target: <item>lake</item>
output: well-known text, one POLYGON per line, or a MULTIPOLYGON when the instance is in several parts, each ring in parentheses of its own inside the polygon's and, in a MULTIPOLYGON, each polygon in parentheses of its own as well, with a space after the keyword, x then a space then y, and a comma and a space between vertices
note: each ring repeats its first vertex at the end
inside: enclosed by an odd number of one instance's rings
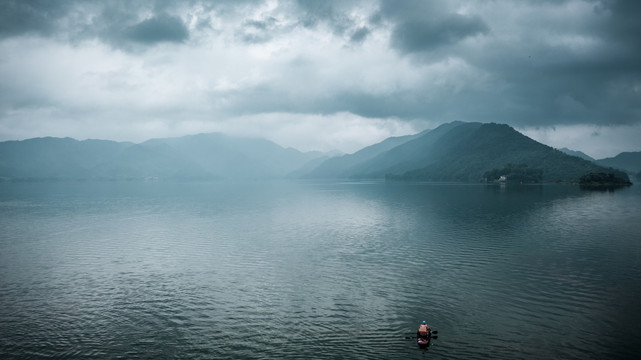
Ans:
POLYGON ((641 190, 638 185, 614 191, 585 191, 576 186, 558 185, 538 186, 277 181, 229 183, 219 182, 129 182, 0 183, 0 358, 254 359, 303 358, 336 359, 633 359, 641 352, 641 190), (427 351, 419 349, 412 337, 421 320, 427 320, 440 334, 427 351))

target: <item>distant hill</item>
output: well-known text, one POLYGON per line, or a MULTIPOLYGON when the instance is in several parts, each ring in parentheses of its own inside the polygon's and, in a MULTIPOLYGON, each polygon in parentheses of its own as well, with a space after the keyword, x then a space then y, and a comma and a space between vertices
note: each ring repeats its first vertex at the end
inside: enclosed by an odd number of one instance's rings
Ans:
POLYGON ((611 167, 619 169, 624 170, 630 173, 637 173, 641 172, 641 152, 624 152, 614 157, 596 160, 596 163, 602 166, 611 167))
POLYGON ((307 163, 325 155, 318 152, 305 153, 290 148, 286 149, 272 142, 262 139, 239 138, 226 136, 221 134, 201 134, 176 138, 155 139, 139 144, 99 140, 90 140, 80 141, 69 138, 39 138, 20 141, 0 142, 0 179, 8 180, 69 179, 132 179, 155 178, 182 179, 218 179, 277 178, 282 177, 302 167, 307 163))
POLYGON ((96 140, 79 141, 69 138, 57 138, 47 137, 30 139, 22 141, 12 141, 0 142, 0 179, 51 179, 86 178, 94 176, 93 168, 98 164, 108 162, 117 157, 126 149, 135 145, 131 143, 96 140))
POLYGON ((397 180, 440 181, 459 181, 466 182, 493 181, 496 174, 508 175, 509 181, 543 182, 575 182, 587 173, 613 172, 619 177, 627 178, 626 174, 612 169, 608 169, 583 159, 569 155, 537 142, 506 125, 493 124, 455 122, 443 125, 431 131, 422 133, 406 142, 359 162, 332 172, 329 160, 309 174, 320 177, 373 178, 385 178, 397 180))
POLYGON ((263 179, 293 177, 337 179, 379 179, 433 181, 457 181, 468 182, 493 181, 504 176, 508 181, 531 182, 575 182, 587 174, 612 174, 619 179, 628 180, 628 175, 609 166, 620 168, 632 173, 641 169, 638 158, 641 153, 626 153, 614 158, 601 160, 607 167, 562 152, 537 142, 506 125, 458 122, 452 122, 418 134, 390 138, 351 154, 339 156, 317 152, 302 152, 262 139, 232 137, 216 133, 150 140, 139 144, 101 140, 80 141, 69 138, 39 138, 20 141, 0 142, 0 180, 133 179, 263 179))
POLYGON ((348 154, 331 158, 321 163, 306 174, 301 175, 305 178, 345 178, 351 176, 352 168, 398 146, 421 136, 422 133, 419 134, 388 138, 381 142, 364 148, 352 154, 348 154))
POLYGON ((595 159, 584 153, 580 151, 576 151, 568 149, 568 148, 565 147, 560 149, 559 150, 564 153, 572 156, 576 156, 583 159, 591 161, 594 161, 595 159))

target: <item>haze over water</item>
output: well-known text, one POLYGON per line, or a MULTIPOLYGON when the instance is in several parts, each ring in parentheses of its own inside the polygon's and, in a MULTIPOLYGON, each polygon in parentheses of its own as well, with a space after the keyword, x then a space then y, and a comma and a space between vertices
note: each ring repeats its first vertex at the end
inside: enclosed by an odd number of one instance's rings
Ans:
POLYGON ((261 359, 288 358, 473 359, 629 359, 641 352, 641 308, 636 304, 641 293, 641 191, 637 185, 612 192, 585 191, 573 186, 496 186, 449 184, 359 183, 274 181, 270 182, 106 182, 0 183, 0 358, 146 358, 261 359), (425 353, 409 338, 423 319, 439 330, 439 337, 425 353))

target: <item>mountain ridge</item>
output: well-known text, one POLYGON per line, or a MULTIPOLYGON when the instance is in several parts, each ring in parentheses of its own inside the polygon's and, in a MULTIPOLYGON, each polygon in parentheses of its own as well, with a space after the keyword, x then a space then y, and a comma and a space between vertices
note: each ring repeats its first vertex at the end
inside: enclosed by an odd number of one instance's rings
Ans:
POLYGON ((343 172, 355 165, 372 159, 383 153, 404 143, 413 140, 425 132, 418 133, 418 134, 387 138, 381 142, 368 146, 352 154, 347 154, 328 159, 308 173, 302 176, 308 178, 339 177, 344 176, 343 172))
POLYGON ((589 173, 609 173, 627 181, 628 177, 625 172, 571 155, 537 142, 505 124, 470 122, 452 122, 416 134, 389 138, 353 153, 334 157, 318 152, 303 152, 290 148, 285 148, 266 139, 234 137, 216 133, 195 134, 179 137, 151 139, 138 144, 105 140, 77 140, 69 138, 37 138, 18 141, 0 142, 0 180, 59 179, 166 179, 197 180, 295 178, 320 179, 372 179, 469 182, 490 181, 509 175, 510 181, 531 182, 576 182, 589 173))
POLYGON ((305 153, 290 148, 286 149, 270 141, 263 139, 233 137, 217 133, 210 133, 171 138, 151 139, 141 143, 119 142, 108 140, 77 140, 70 138, 58 138, 50 137, 0 142, 0 179, 9 180, 55 180, 86 179, 105 180, 159 178, 172 179, 227 179, 280 178, 302 167, 308 162, 325 155, 318 152, 305 153))
MULTIPOLYGON (((350 179, 385 178, 389 180, 434 181, 450 181, 467 182, 494 181, 489 176, 504 169, 511 171, 511 175, 522 174, 523 178, 519 181, 534 182, 578 182, 582 176, 591 173, 612 173, 628 181, 627 175, 619 170, 603 167, 586 160, 565 154, 525 136, 506 124, 471 122, 454 122, 442 125, 413 139, 347 169, 342 169, 342 176, 350 179)), ((331 174, 330 170, 323 175, 331 174)))
POLYGON ((627 171, 631 173, 637 173, 641 172, 641 151, 637 152, 623 152, 613 157, 595 160, 596 163, 600 165, 618 168, 627 171))
POLYGON ((558 150, 565 153, 569 155, 576 156, 583 159, 591 161, 595 161, 596 159, 580 151, 578 151, 572 150, 566 147, 565 147, 558 149, 558 150))

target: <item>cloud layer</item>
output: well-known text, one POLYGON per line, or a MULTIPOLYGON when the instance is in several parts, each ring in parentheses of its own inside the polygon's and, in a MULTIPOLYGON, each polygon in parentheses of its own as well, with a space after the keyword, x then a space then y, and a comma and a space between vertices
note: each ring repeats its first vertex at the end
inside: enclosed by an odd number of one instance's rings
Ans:
MULTIPOLYGON (((151 137, 174 136, 207 131, 224 131, 270 138, 286 146, 296 146, 304 150, 340 148, 347 152, 389 136, 407 134, 454 120, 508 123, 553 146, 564 147, 562 140, 578 129, 614 129, 606 133, 641 135, 641 36, 641 2, 616 0, 514 1, 297 1, 74 1, 54 2, 6 0, 0 3, 0 140, 50 135, 141 141, 151 137)), ((576 149, 598 156, 610 156, 625 150, 640 150, 638 143, 622 136, 616 146, 606 146, 611 137, 592 136, 594 132, 578 131, 585 136, 576 149)))

